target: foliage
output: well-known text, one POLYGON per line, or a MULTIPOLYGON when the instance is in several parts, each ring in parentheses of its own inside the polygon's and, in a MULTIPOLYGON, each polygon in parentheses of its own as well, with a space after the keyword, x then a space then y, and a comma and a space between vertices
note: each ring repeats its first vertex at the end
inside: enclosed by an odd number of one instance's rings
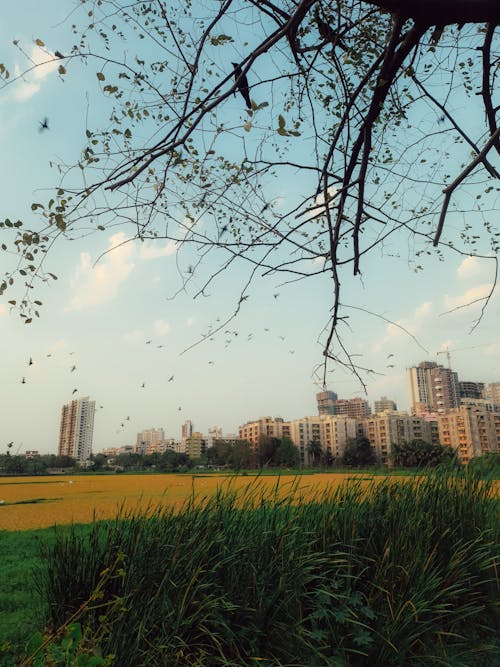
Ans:
POLYGON ((31 458, 19 455, 12 455, 8 454, 0 455, 0 473, 16 475, 19 474, 44 474, 50 469, 74 469, 77 465, 75 459, 68 456, 62 456, 51 454, 38 456, 31 458))
POLYGON ((376 463, 376 458, 372 448, 368 439, 362 435, 354 439, 349 439, 346 444, 342 457, 342 464, 351 467, 360 467, 372 465, 376 463))
POLYGON ((177 516, 165 508, 149 518, 137 515, 93 525, 86 540, 75 531, 61 532, 54 544, 45 550, 44 574, 38 578, 41 597, 49 602, 51 627, 61 627, 71 619, 87 629, 86 646, 98 647, 102 655, 115 655, 115 664, 221 665, 310 665, 330 667, 334 665, 471 665, 479 659, 491 666, 499 656, 494 605, 498 597, 498 581, 495 569, 499 528, 489 485, 465 474, 451 476, 439 472, 411 480, 373 483, 367 487, 351 482, 312 501, 299 501, 291 487, 288 499, 261 492, 257 486, 249 487, 243 497, 224 492, 200 505, 192 499, 177 516), (86 603, 98 588, 105 612, 86 603), (103 573, 113 572, 103 584, 103 573))
POLYGON ((481 477, 485 477, 491 479, 500 479, 500 452, 490 452, 479 457, 475 457, 469 462, 468 466, 471 471, 473 471, 481 477))
POLYGON ((411 441, 392 444, 392 461, 394 466, 409 468, 434 467, 446 463, 451 463, 457 460, 456 454, 451 447, 428 443, 420 439, 416 439, 411 441))
POLYGON ((307 446, 307 451, 308 457, 310 457, 314 466, 318 465, 321 459, 322 454, 322 450, 321 443, 315 440, 310 441, 307 446))
POLYGON ((292 440, 286 437, 282 437, 275 452, 275 455, 274 459, 277 466, 292 468, 298 466, 300 463, 300 452, 292 440))
MULTIPOLYGON (((499 250, 499 233, 491 219, 498 195, 498 172, 490 155, 500 148, 494 80, 498 53, 494 35, 500 21, 499 5, 491 0, 416 2, 337 0, 226 0, 216 3, 160 2, 82 1, 71 15, 68 33, 75 35, 75 45, 64 54, 51 50, 41 37, 34 39, 62 78, 79 75, 81 66, 93 70, 106 112, 86 128, 81 155, 75 157, 75 168, 60 164, 61 181, 47 200, 33 202, 30 209, 40 222, 2 220, 6 253, 14 249, 20 260, 0 284, 0 294, 19 281, 22 294, 8 301, 28 323, 38 316, 41 302, 30 292, 36 277, 49 281, 57 277, 44 269, 44 256, 59 238, 72 239, 120 225, 130 239, 168 239, 179 249, 179 290, 193 288, 193 296, 201 296, 238 263, 249 268, 232 313, 213 327, 210 335, 223 330, 251 295, 250 284, 259 275, 331 281, 332 303, 326 304, 327 324, 321 341, 326 365, 329 359, 356 372, 371 371, 354 362, 340 333, 353 309, 367 310, 342 299, 342 286, 350 273, 357 276, 373 251, 386 251, 385 259, 411 243, 410 269, 423 270, 423 257, 436 253, 494 256, 499 250), (285 197, 276 198, 275 182, 291 185, 285 197), (203 261, 214 251, 215 261, 203 261)), ((0 85, 6 87, 25 80, 26 71, 13 76, 4 62, 0 66, 0 85)), ((486 305, 492 292, 480 298, 486 305)))

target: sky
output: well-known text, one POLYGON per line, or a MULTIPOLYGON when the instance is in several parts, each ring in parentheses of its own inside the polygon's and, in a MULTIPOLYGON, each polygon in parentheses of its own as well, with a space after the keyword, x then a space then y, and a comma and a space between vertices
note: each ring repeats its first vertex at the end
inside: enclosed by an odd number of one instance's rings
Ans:
MULTIPOLYGON (((233 312, 245 274, 238 268, 204 298, 182 291, 173 298, 178 286, 176 247, 165 241, 124 243, 126 233, 118 227, 86 238, 56 245, 47 261, 59 280, 37 286, 41 317, 26 326, 7 302, 14 296, 8 291, 0 300, 0 333, 3 349, 0 392, 0 453, 13 440, 13 453, 36 449, 43 453, 56 453, 61 406, 74 398, 88 396, 96 402, 93 450, 135 443, 137 432, 150 427, 164 428, 167 437, 179 438, 182 421, 188 419, 202 432, 217 424, 226 433, 237 433, 239 425, 264 415, 293 419, 317 413, 315 395, 321 388, 322 348, 318 340, 327 321, 332 297, 330 283, 322 278, 282 286, 277 278, 256 281, 237 318, 218 334, 198 341, 233 312)), ((452 367, 463 380, 491 382, 500 380, 500 296, 494 294, 479 325, 471 332, 483 302, 455 310, 488 293, 494 278, 494 261, 456 255, 447 256, 444 262, 432 256, 418 259, 424 270, 416 273, 409 262, 411 248, 398 253, 374 256, 364 264, 362 277, 348 279, 343 300, 378 315, 352 309, 345 339, 362 364, 377 371, 366 378, 367 394, 354 376, 338 367, 328 374, 328 387, 342 398, 365 397, 371 402, 383 395, 396 401, 399 409, 409 409, 405 369, 427 359, 447 365, 446 348, 450 351, 452 367)), ((57 64, 44 66, 16 84, 0 90, 0 149, 2 168, 0 183, 0 219, 30 219, 30 203, 44 197, 59 180, 55 162, 76 160, 83 146, 86 123, 99 104, 94 73, 80 69, 77 76, 57 77, 57 64), (39 132, 39 122, 48 119, 49 131, 39 132)), ((14 74, 23 68, 23 56, 13 39, 38 63, 46 58, 34 41, 42 38, 48 49, 65 52, 73 42, 69 27, 74 3, 68 0, 20 0, 12 5, 0 26, 1 60, 14 74)), ((277 184, 276 197, 292 196, 293 184, 277 184)))

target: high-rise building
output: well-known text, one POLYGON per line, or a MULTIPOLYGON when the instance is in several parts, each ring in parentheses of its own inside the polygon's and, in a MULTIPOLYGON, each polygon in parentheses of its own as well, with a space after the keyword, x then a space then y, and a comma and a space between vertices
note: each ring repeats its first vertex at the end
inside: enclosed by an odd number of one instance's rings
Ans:
POLYGON ((325 390, 316 394, 317 406, 319 415, 331 415, 336 414, 335 409, 335 403, 338 399, 338 395, 332 391, 325 390))
POLYGON ((195 431, 187 438, 186 445, 186 452, 191 459, 197 459, 201 457, 206 451, 206 440, 203 436, 201 432, 195 431))
POLYGON ((250 442, 255 449, 258 446, 261 435, 279 438, 286 437, 290 437, 290 422, 286 422, 280 417, 273 418, 271 417, 261 417, 260 419, 252 422, 248 422, 239 428, 239 438, 250 442))
POLYGON ((484 388, 485 390, 485 385, 483 382, 465 381, 459 381, 459 395, 460 399, 464 398, 479 399, 483 398, 484 388))
POLYGON ((58 453, 60 456, 65 455, 74 458, 81 464, 88 459, 92 453, 92 447, 95 407, 95 401, 91 401, 88 397, 82 397, 67 404, 62 407, 61 412, 58 453))
POLYGON ((223 436, 222 427, 214 426, 208 429, 207 445, 207 449, 213 446, 216 440, 221 440, 223 436))
POLYGON ((484 390, 484 398, 491 402, 495 404, 500 405, 500 382, 494 382, 487 385, 484 390))
POLYGON ((343 416, 347 416, 355 419, 358 418, 369 415, 371 412, 368 401, 359 397, 348 399, 338 399, 335 403, 335 415, 343 416))
POLYGON ((438 415, 439 433, 439 438, 442 445, 449 445, 456 451, 458 456, 463 463, 467 463, 472 457, 484 455, 489 452, 498 452, 500 447, 500 414, 492 412, 481 406, 470 403, 453 409, 442 415, 438 415))
POLYGON ((316 394, 316 396, 319 416, 328 415, 343 415, 355 418, 370 414, 370 409, 367 401, 358 397, 350 399, 339 399, 337 394, 332 391, 323 391, 316 394))
POLYGON ((391 399, 389 399, 385 396, 383 396, 379 399, 374 401, 374 410, 376 414, 387 411, 396 411, 397 407, 396 403, 391 399))
POLYGON ((437 443, 438 437, 436 422, 425 419, 421 417, 411 416, 404 412, 386 411, 386 412, 366 417, 360 421, 363 434, 370 442, 378 461, 383 464, 391 463, 392 445, 415 440, 422 440, 429 443, 437 443))
POLYGON ((457 373, 434 362, 422 361, 417 366, 407 369, 407 373, 411 413, 417 416, 422 416, 428 413, 436 413, 440 414, 459 405, 459 389, 457 373))
POLYGON ((137 434, 136 445, 136 452, 143 454, 150 454, 157 451, 159 446, 165 441, 164 428, 150 428, 142 431, 137 434))

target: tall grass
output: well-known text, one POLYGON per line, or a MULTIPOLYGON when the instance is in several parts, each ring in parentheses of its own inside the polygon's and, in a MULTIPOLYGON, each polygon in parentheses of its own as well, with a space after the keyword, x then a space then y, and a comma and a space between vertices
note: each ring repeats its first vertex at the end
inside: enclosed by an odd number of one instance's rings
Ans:
POLYGON ((46 600, 49 624, 57 628, 80 608, 86 644, 106 655, 114 655, 114 665, 242 666, 439 665, 497 664, 500 654, 496 634, 498 623, 498 529, 496 501, 492 499, 489 486, 471 476, 439 473, 406 481, 373 482, 368 488, 356 480, 307 500, 293 486, 270 493, 254 483, 243 493, 226 491, 204 500, 192 498, 176 515, 169 509, 123 516, 112 522, 94 522, 87 540, 75 531, 63 531, 45 553, 45 565, 37 580, 42 599, 46 600))

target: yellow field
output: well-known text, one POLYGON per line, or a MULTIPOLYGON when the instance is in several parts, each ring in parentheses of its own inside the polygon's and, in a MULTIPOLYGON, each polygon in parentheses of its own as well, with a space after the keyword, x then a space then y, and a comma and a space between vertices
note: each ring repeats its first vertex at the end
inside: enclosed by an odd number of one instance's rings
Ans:
MULTIPOLYGON (((388 479, 384 476, 369 477, 366 473, 354 474, 331 473, 300 476, 262 476, 258 478, 254 476, 194 475, 185 476, 169 474, 18 477, 0 477, 0 530, 26 530, 70 523, 89 523, 95 514, 97 519, 113 518, 121 507, 132 510, 165 504, 178 508, 193 492, 198 497, 209 497, 219 488, 227 488, 230 484, 232 489, 241 490, 258 480, 259 488, 273 490, 278 485, 283 494, 290 492, 292 485, 306 498, 320 491, 333 488, 348 480, 360 480, 364 486, 370 478, 378 482, 388 479)), ((500 495, 500 482, 495 482, 494 493, 500 495)))
MULTIPOLYGON (((162 503, 179 507, 192 492, 201 497, 212 495, 217 489, 226 487, 230 484, 233 489, 242 489, 252 483, 256 478, 252 476, 230 477, 220 475, 198 476, 184 476, 164 474, 144 475, 110 475, 19 477, 0 477, 0 530, 24 530, 48 527, 56 524, 89 523, 95 514, 98 519, 115 517, 120 506, 130 510, 162 503)), ((278 482, 284 492, 296 484, 301 493, 308 495, 315 490, 329 488, 357 476, 348 474, 317 474, 298 477, 284 476, 280 479, 274 476, 259 477, 259 485, 272 490, 278 482)), ((359 477, 366 479, 366 474, 359 477)))

